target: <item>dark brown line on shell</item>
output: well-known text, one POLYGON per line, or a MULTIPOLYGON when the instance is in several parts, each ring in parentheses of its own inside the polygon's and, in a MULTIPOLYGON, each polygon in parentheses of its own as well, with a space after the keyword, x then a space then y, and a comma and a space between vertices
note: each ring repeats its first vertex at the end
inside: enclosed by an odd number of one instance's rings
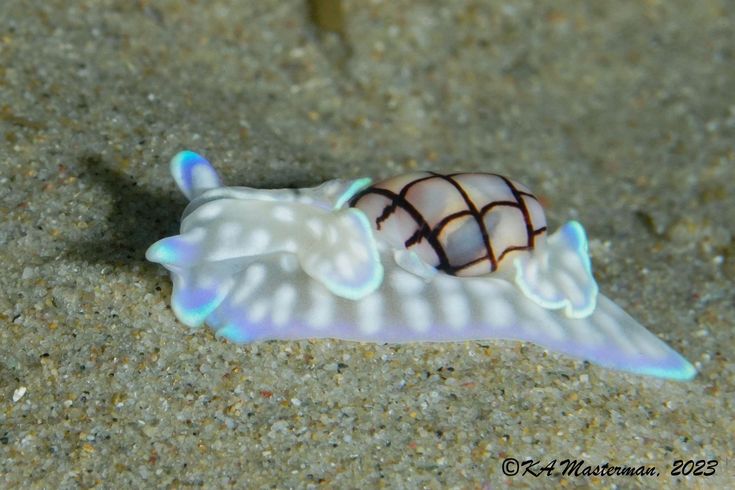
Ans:
MULTIPOLYGON (((398 202, 397 199, 392 199, 391 203, 385 207, 382 213, 376 220, 376 226, 378 230, 380 230, 382 222, 386 220, 395 210, 398 202)), ((403 187, 397 196, 402 202, 409 203, 405 198, 410 188, 419 183, 428 180, 433 179, 434 175, 428 175, 430 176, 423 177, 410 182, 403 187)), ((375 189, 380 189, 377 187, 372 187, 375 189)), ((391 194, 395 195, 390 190, 391 194)))
POLYGON ((452 177, 467 175, 467 173, 455 173, 444 175, 431 172, 429 176, 419 178, 404 185, 398 194, 390 190, 372 186, 365 189, 350 199, 350 206, 356 206, 360 199, 369 194, 378 194, 391 200, 384 208, 380 216, 375 221, 376 228, 380 230, 382 222, 389 218, 399 207, 407 212, 418 226, 414 232, 403 244, 407 249, 425 239, 433 249, 438 259, 437 269, 452 275, 462 270, 485 260, 491 261, 491 272, 496 270, 501 260, 509 253, 516 251, 524 251, 533 250, 535 243, 535 237, 547 231, 545 226, 534 230, 529 210, 522 198, 527 197, 538 201, 537 197, 529 192, 518 190, 509 179, 501 175, 488 173, 479 175, 493 176, 502 180, 511 192, 516 201, 493 201, 478 209, 461 184, 452 177), (437 178, 442 179, 454 187, 463 199, 467 208, 444 217, 432 229, 423 216, 406 198, 408 192, 415 184, 437 178), (446 226, 453 221, 466 216, 472 216, 480 229, 486 254, 461 265, 451 264, 439 237, 446 226), (484 219, 486 214, 496 207, 501 206, 517 208, 522 213, 527 235, 527 244, 507 247, 496 258, 484 219))
POLYGON ((486 257, 490 260, 491 266, 491 272, 496 270, 498 265, 495 256, 482 215, 473 201, 461 185, 451 176, 443 176, 439 174, 432 174, 450 183, 459 193, 463 199, 471 215, 474 219, 481 233, 482 239, 486 252, 486 257))
MULTIPOLYGON (((432 236, 431 229, 422 214, 409 202, 405 198, 405 194, 402 196, 389 190, 376 187, 370 187, 358 193, 350 202, 350 205, 354 207, 361 198, 369 194, 377 194, 391 199, 391 204, 385 208, 391 207, 393 211, 387 215, 389 215, 400 207, 408 213, 417 225, 417 231, 422 237, 426 239, 436 254, 440 263, 435 267, 440 270, 449 270, 450 266, 446 253, 442 246, 438 241, 436 237, 432 236)), ((427 180, 429 177, 420 180, 427 180)), ((377 219, 376 220, 376 226, 378 226, 377 219)))
POLYGON ((522 197, 523 192, 519 191, 508 178, 501 176, 500 177, 506 184, 519 204, 519 209, 521 210, 526 227, 527 237, 527 247, 533 248, 535 235, 529 212, 522 197))

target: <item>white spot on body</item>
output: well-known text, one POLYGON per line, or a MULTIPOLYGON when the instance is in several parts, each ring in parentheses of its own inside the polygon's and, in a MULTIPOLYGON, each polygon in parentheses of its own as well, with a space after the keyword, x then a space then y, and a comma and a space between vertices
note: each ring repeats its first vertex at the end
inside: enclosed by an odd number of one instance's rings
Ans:
POLYGON ((328 326, 330 322, 333 318, 334 300, 330 292, 325 288, 319 284, 314 284, 311 290, 312 305, 306 316, 307 323, 314 328, 320 330, 328 326))
POLYGON ((248 268, 240 285, 233 295, 233 303, 241 303, 247 299, 260 285, 266 277, 266 267, 262 264, 253 264, 248 268))
POLYGON ((351 254, 353 254, 358 260, 363 261, 368 260, 369 254, 367 247, 363 244, 355 241, 351 241, 348 247, 351 254))
POLYGON ((222 241, 226 242, 229 246, 230 243, 235 244, 242 233, 243 229, 241 225, 231 222, 226 222, 221 225, 219 230, 219 234, 222 241))
POLYGON ((193 281, 194 283, 193 287, 197 289, 216 289, 221 280, 221 276, 216 274, 215 271, 206 271, 202 270, 201 272, 192 274, 193 281))
POLYGON ((298 246, 296 241, 292 239, 288 239, 283 243, 282 248, 284 251, 292 253, 296 253, 298 249, 298 246))
POLYGON ((460 283, 461 279, 457 278, 457 277, 445 274, 438 274, 434 277, 433 282, 438 290, 443 294, 448 294, 456 292, 460 289, 460 283))
POLYGON ((184 233, 183 237, 188 243, 195 244, 203 241, 207 234, 205 228, 201 227, 196 227, 189 230, 184 233))
POLYGON ((422 279, 410 273, 401 270, 392 271, 390 278, 390 284, 400 295, 417 295, 423 290, 426 284, 422 279))
POLYGON ((347 253, 342 252, 337 255, 335 260, 337 269, 339 273, 342 277, 346 279, 350 279, 354 278, 355 273, 355 269, 350 257, 347 253))
POLYGON ((270 305, 268 301, 264 299, 262 299, 255 302, 249 307, 247 312, 248 316, 248 320, 253 324, 258 323, 264 319, 270 309, 270 305))
POLYGON ((411 328, 418 332, 424 332, 428 330, 431 324, 431 309, 429 304, 424 299, 413 297, 404 302, 404 312, 405 320, 411 328))
POLYGON ((381 329, 383 322, 383 298, 381 294, 376 292, 364 298, 356 303, 358 316, 357 320, 358 326, 362 332, 369 335, 375 333, 381 329))
POLYGON ((516 315, 512 306, 501 298, 490 298, 481 302, 482 306, 483 316, 484 321, 493 326, 499 328, 511 328, 516 321, 516 315))
POLYGON ((284 253, 279 256, 279 264, 281 268, 284 272, 291 273, 297 270, 299 265, 297 257, 295 255, 288 253, 284 253))
POLYGON ((466 327, 469 321, 469 307, 466 297, 460 292, 452 292, 441 298, 440 302, 447 324, 453 329, 458 330, 466 327))
POLYGON ((269 243, 270 243, 271 237, 270 233, 264 229, 256 229, 251 232, 249 241, 248 245, 250 254, 254 255, 262 253, 269 243))
POLYGON ((333 245, 337 243, 339 236, 339 234, 334 226, 329 226, 326 230, 326 239, 328 244, 333 245))
POLYGON ((316 218, 312 218, 306 221, 306 226, 312 233, 318 237, 322 234, 324 227, 322 220, 316 218))
POLYGON ((212 220, 218 217, 222 213, 224 209, 224 204, 217 202, 211 202, 204 205, 196 210, 196 218, 204 220, 212 220))
POLYGON ((273 296, 274 307, 272 317, 274 325, 279 327, 284 325, 289 321, 293 308, 293 304, 297 296, 296 289, 291 284, 282 284, 276 291, 273 296))
POLYGON ((288 207, 284 206, 276 206, 272 212, 272 216, 277 220, 284 222, 294 222, 294 215, 293 210, 288 207))

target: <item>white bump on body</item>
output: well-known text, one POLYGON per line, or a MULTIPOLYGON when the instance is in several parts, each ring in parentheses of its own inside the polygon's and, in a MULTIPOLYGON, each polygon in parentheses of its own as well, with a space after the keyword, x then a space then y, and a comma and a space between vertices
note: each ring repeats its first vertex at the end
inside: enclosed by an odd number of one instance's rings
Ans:
POLYGON ((248 309, 247 312, 249 322, 253 323, 257 323, 263 320, 268 312, 270 306, 268 301, 264 299, 260 299, 252 304, 248 309))
POLYGON ((325 288, 320 285, 314 285, 311 290, 312 305, 306 316, 306 320, 309 325, 316 329, 321 329, 327 327, 333 316, 334 300, 330 292, 325 288))
POLYGON ((329 226, 326 230, 326 239, 329 244, 332 245, 336 244, 338 240, 339 236, 338 232, 334 226, 329 226))
POLYGON ((460 289, 460 285, 459 281, 456 277, 444 274, 439 274, 433 278, 433 282, 439 291, 443 294, 448 294, 456 292, 460 289))
POLYGON ((350 253, 354 255, 358 260, 362 261, 367 260, 369 256, 367 248, 364 244, 356 241, 352 241, 349 245, 349 249, 350 253))
POLYGON ((292 253, 296 253, 298 249, 298 246, 296 241, 292 239, 288 239, 283 243, 282 248, 283 250, 292 253))
POLYGON ((344 252, 340 252, 335 259, 336 263, 337 269, 342 276, 346 278, 351 279, 354 277, 355 271, 354 267, 349 255, 344 252))
POLYGON ((313 234, 318 236, 322 234, 324 226, 322 221, 315 218, 313 218, 306 221, 306 226, 313 234))
POLYGON ((390 274, 390 284, 400 295, 416 295, 420 293, 425 286, 425 282, 418 277, 405 271, 396 270, 390 274))
POLYGON ((383 307, 383 296, 379 293, 373 293, 356 303, 358 318, 357 317, 358 326, 363 333, 368 334, 374 333, 380 330, 383 324, 383 318, 384 314, 383 307))
POLYGON ((197 218, 205 220, 211 220, 217 217, 222 213, 224 209, 222 203, 212 202, 214 203, 209 203, 203 206, 197 210, 197 218))
POLYGON ((187 231, 184 236, 185 240, 190 243, 194 244, 203 241, 207 234, 206 230, 202 227, 196 227, 187 231))
POLYGON ((242 226, 238 224, 231 222, 226 222, 221 225, 219 231, 220 239, 225 242, 229 243, 235 241, 242 232, 242 226))
POLYGON ((281 268, 285 272, 290 273, 296 271, 299 265, 297 257, 295 255, 288 253, 284 253, 279 256, 279 264, 281 268))
POLYGON ((499 298, 492 298, 481 301, 483 314, 483 318, 492 325, 501 328, 510 328, 516 320, 516 316, 512 307, 505 301, 499 298))
POLYGON ((240 285, 233 295, 233 303, 240 303, 246 300, 260 285, 266 277, 266 267, 261 264, 253 264, 248 268, 240 285))
POLYGON ((456 330, 461 329, 467 325, 469 321, 469 308, 466 297, 459 291, 447 293, 447 294, 440 298, 440 303, 448 326, 456 330))
POLYGON ((275 306, 272 315, 274 325, 281 327, 286 324, 290 318, 293 308, 293 304, 297 296, 296 288, 290 284, 282 284, 276 291, 273 296, 273 302, 275 306))
POLYGON ((197 288, 206 289, 212 289, 217 287, 220 282, 222 278, 215 274, 205 274, 202 270, 199 274, 194 276, 196 285, 197 288))
POLYGON ((294 215, 293 210, 285 206, 278 206, 273 209, 272 215, 275 219, 284 222, 294 222, 294 215))
POLYGON ((249 243, 248 243, 251 253, 258 253, 261 251, 269 244, 271 237, 270 233, 264 229, 256 229, 251 232, 250 237, 249 243))
POLYGON ((406 300, 403 306, 405 319, 409 326, 418 332, 424 332, 429 329, 431 322, 431 309, 429 304, 423 298, 414 297, 406 300))

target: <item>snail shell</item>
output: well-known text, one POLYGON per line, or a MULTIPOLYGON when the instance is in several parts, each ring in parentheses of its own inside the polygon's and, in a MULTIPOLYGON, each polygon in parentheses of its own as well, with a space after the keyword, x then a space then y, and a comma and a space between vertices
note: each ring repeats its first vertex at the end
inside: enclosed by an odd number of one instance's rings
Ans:
POLYGON ((526 187, 503 176, 487 173, 456 173, 444 175, 431 172, 415 172, 394 177, 364 188, 350 200, 350 205, 364 212, 374 227, 376 238, 385 241, 395 249, 413 251, 424 263, 450 275, 463 276, 477 276, 496 271, 512 255, 533 250, 547 230, 544 212, 538 200, 526 187))

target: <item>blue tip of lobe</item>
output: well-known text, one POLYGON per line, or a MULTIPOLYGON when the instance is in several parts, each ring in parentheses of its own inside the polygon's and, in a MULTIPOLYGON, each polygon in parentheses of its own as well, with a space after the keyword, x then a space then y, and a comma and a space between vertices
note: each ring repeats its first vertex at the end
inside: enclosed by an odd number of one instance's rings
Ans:
POLYGON ((184 150, 175 155, 171 161, 170 166, 171 173, 179 188, 190 200, 196 197, 200 193, 211 188, 219 187, 221 184, 218 175, 210 163, 202 156, 192 151, 184 150))
POLYGON ((250 341, 250 338, 244 330, 233 324, 229 324, 217 330, 216 335, 223 337, 233 342, 238 343, 245 343, 250 341))

